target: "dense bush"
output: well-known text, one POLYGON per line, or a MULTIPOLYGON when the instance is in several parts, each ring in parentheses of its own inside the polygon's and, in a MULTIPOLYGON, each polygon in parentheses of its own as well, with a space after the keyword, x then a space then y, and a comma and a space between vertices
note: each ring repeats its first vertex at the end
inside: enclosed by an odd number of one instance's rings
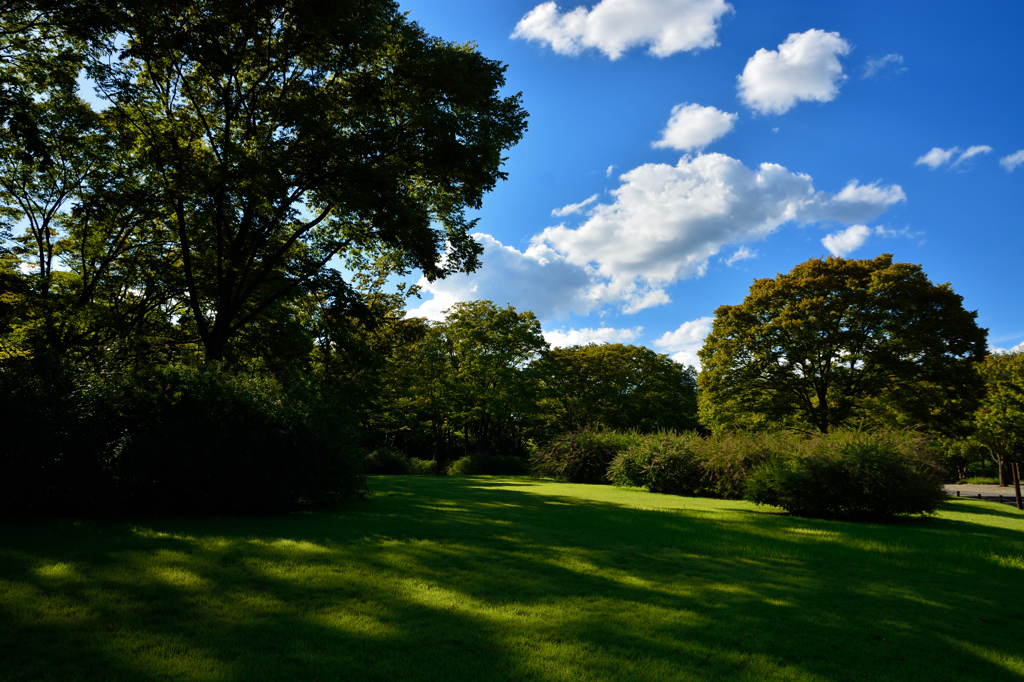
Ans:
POLYGON ((540 449, 533 457, 532 468, 535 475, 580 483, 608 483, 607 473, 609 465, 618 454, 643 438, 635 432, 619 432, 597 428, 586 427, 581 430, 565 434, 551 442, 547 447, 540 449))
POLYGON ((839 431, 807 441, 804 452, 791 457, 770 462, 755 470, 747 480, 746 497, 753 502, 781 507, 794 514, 804 516, 842 518, 883 518, 901 514, 932 513, 946 497, 940 481, 942 473, 923 438, 916 434, 889 432, 871 434, 839 431))
POLYGON ((703 440, 695 433, 664 432, 647 435, 615 457, 609 466, 607 476, 615 485, 645 487, 654 492, 678 494, 694 494, 702 488, 702 469, 701 465, 703 440))
POLYGON ((438 462, 429 460, 424 460, 413 457, 408 457, 394 448, 387 446, 376 449, 369 453, 364 461, 364 468, 367 474, 378 475, 433 475, 439 473, 438 462))
POLYGON ((509 455, 490 455, 474 454, 452 461, 447 470, 448 475, 458 476, 477 475, 522 475, 528 473, 528 469, 525 463, 517 457, 509 455))
POLYGON ((734 433, 710 437, 700 444, 703 492, 712 496, 740 500, 744 495, 747 479, 754 470, 761 466, 796 454, 803 446, 803 438, 785 433, 734 433))
POLYGON ((378 475, 402 475, 411 473, 411 467, 410 460, 393 448, 385 446, 374 450, 367 455, 364 461, 364 468, 367 474, 378 475))
POLYGON ((287 396, 272 379, 228 373, 213 365, 170 364, 96 373, 62 366, 41 367, 36 363, 6 363, 0 372, 0 427, 6 436, 0 444, 0 479, 4 480, 0 505, 10 512, 110 512, 132 510, 180 512, 259 509, 302 501, 315 501, 360 493, 365 483, 353 433, 345 421, 327 408, 287 396))

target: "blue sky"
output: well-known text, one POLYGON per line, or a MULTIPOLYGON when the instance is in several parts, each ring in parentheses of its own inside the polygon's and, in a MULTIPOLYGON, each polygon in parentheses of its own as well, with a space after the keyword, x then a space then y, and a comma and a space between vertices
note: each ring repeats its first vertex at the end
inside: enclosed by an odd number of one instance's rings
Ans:
POLYGON ((775 276, 810 258, 833 254, 864 259, 891 252, 900 261, 921 264, 934 283, 950 282, 989 333, 991 346, 1008 349, 1023 343, 1024 241, 1024 53, 1020 41, 1024 2, 744 2, 740 0, 590 0, 585 4, 508 0, 400 0, 400 6, 429 33, 451 41, 474 41, 485 56, 507 64, 507 92, 521 92, 531 120, 523 141, 508 153, 508 180, 485 198, 477 229, 485 250, 482 269, 429 285, 410 312, 435 318, 455 301, 482 298, 536 312, 551 343, 621 342, 643 344, 691 365, 718 305, 740 303, 754 278, 775 276))

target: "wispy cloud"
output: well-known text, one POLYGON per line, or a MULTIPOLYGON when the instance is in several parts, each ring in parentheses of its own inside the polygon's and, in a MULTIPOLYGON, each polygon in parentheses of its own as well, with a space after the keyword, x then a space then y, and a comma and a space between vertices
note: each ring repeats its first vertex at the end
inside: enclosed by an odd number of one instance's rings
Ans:
POLYGON ((551 214, 552 216, 563 217, 572 214, 581 212, 583 208, 592 203, 600 196, 596 193, 581 202, 564 206, 564 207, 552 210, 551 214))
POLYGON ((881 72, 890 68, 895 73, 902 73, 908 70, 904 65, 904 57, 896 53, 892 53, 879 58, 869 58, 865 64, 863 78, 869 78, 881 72))
POLYGON ((928 152, 917 159, 914 165, 926 165, 933 170, 948 164, 950 169, 954 168, 978 155, 990 153, 993 149, 987 145, 973 145, 961 153, 959 147, 955 146, 948 149, 943 149, 939 147, 934 147, 928 152), (953 160, 954 155, 958 157, 953 160))
POLYGON ((739 261, 754 258, 758 255, 756 251, 751 251, 745 246, 741 246, 725 261, 726 265, 730 266, 739 261))
POLYGON ((1007 172, 1011 172, 1018 166, 1024 164, 1024 149, 1015 152, 1000 159, 999 163, 1002 165, 1007 172))
POLYGON ((978 155, 993 152, 992 147, 985 145, 975 145, 970 147, 964 152, 951 164, 950 168, 956 167, 962 163, 978 155))

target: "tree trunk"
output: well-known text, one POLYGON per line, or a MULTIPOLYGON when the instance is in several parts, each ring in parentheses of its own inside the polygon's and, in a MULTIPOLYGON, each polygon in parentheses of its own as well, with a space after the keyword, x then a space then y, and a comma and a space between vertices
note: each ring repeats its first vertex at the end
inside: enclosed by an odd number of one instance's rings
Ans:
POLYGON ((1012 465, 1013 477, 1015 490, 1016 506, 1018 510, 1023 510, 1022 501, 1020 483, 1020 467, 1018 462, 1014 462, 1012 465))

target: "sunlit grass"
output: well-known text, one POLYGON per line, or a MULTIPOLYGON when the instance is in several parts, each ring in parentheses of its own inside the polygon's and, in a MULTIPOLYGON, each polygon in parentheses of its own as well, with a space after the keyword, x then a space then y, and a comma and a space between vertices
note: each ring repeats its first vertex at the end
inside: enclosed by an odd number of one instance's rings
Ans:
POLYGON ((0 526, 0 680, 698 680, 884 680, 1005 679, 1024 675, 1017 610, 1024 596, 1024 515, 1010 507, 967 500, 950 501, 935 518, 880 525, 797 519, 744 503, 657 495, 635 490, 500 478, 390 477, 371 480, 372 498, 329 509, 266 517, 4 522, 0 526))

